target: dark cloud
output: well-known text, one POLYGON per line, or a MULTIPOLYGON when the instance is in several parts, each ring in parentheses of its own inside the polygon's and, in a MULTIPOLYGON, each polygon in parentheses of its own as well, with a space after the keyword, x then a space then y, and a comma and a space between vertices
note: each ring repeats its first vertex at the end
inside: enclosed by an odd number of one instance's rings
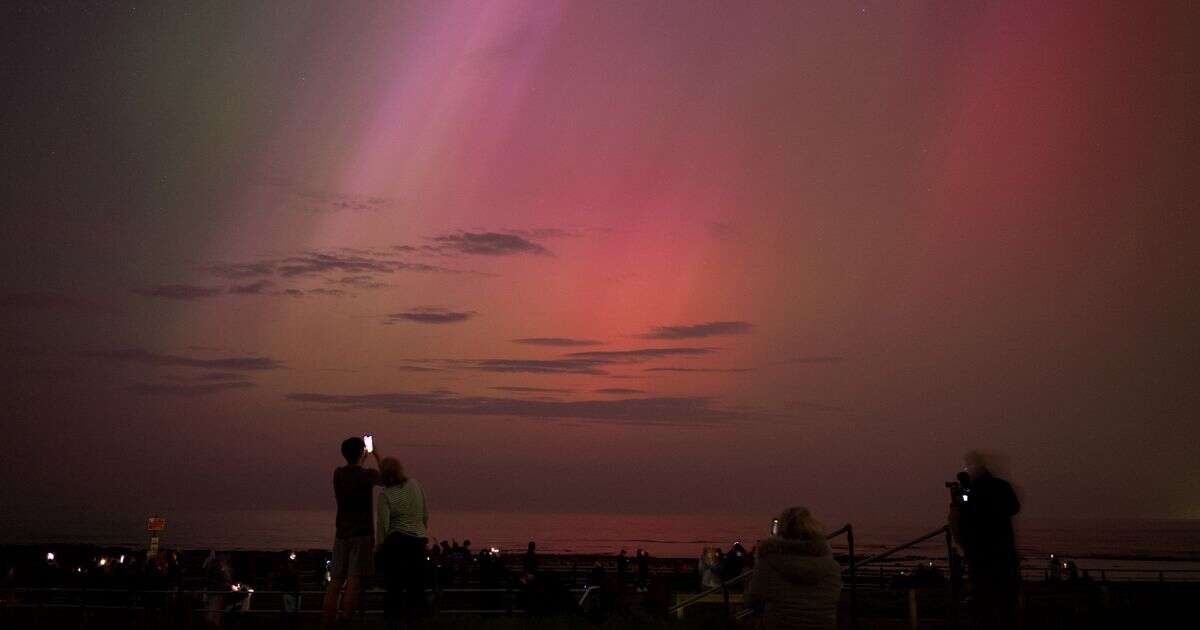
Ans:
POLYGON ((211 372, 194 377, 194 380, 201 381, 234 381, 243 378, 241 374, 230 372, 211 372))
POLYGON ((707 355, 717 349, 703 348, 653 348, 618 351, 595 351, 568 353, 565 358, 545 359, 505 358, 477 359, 429 359, 412 361, 419 364, 434 365, 448 369, 463 369, 505 373, 568 374, 609 375, 605 368, 611 365, 635 363, 662 357, 707 355))
POLYGON ((676 367, 654 367, 645 369, 642 371, 651 372, 687 372, 710 373, 723 373, 746 372, 752 371, 754 368, 698 368, 676 367))
MULTIPOLYGON (((390 274, 402 271, 448 273, 470 273, 441 266, 406 261, 391 257, 384 252, 373 250, 349 248, 341 248, 333 251, 309 251, 282 258, 240 263, 224 263, 205 266, 204 270, 215 276, 228 279, 242 279, 273 276, 288 279, 337 273, 348 274, 342 279, 373 274, 390 274)), ((347 283, 355 283, 360 279, 354 279, 347 283)))
POLYGON ((410 365, 406 365, 402 366, 396 366, 396 369, 400 371, 417 372, 439 372, 444 370, 437 368, 424 366, 410 365))
POLYGON ((264 357, 230 357, 210 359, 201 359, 176 355, 153 353, 141 348, 108 351, 86 352, 82 356, 93 358, 158 367, 190 367, 216 370, 247 371, 273 370, 284 368, 281 361, 264 357))
POLYGON ((274 284, 271 280, 260 280, 244 285, 236 285, 232 286, 228 289, 228 293, 244 295, 255 295, 260 294, 274 284))
POLYGON ((626 388, 603 388, 594 390, 594 393, 614 395, 627 394, 642 394, 647 393, 643 390, 626 388))
POLYGON ((604 375, 608 373, 599 367, 609 362, 589 359, 562 359, 540 360, 512 359, 488 359, 471 362, 470 368, 485 371, 503 373, 574 374, 604 375))
POLYGON ((348 274, 388 274, 400 271, 462 273, 457 270, 421 263, 413 263, 380 256, 309 252, 285 258, 275 265, 276 273, 285 278, 325 274, 333 272, 348 274))
POLYGON ((143 383, 128 386, 127 390, 138 394, 177 397, 191 397, 211 395, 230 390, 252 388, 256 386, 254 383, 246 381, 233 381, 229 382, 220 382, 196 384, 177 384, 143 383))
POLYGON ((751 324, 743 321, 717 321, 690 325, 657 326, 651 332, 639 335, 636 337, 647 339, 679 339, 700 338, 720 335, 741 334, 747 333, 755 327, 751 324))
POLYGON ((217 296, 223 292, 222 288, 180 284, 161 284, 156 286, 133 289, 133 293, 149 297, 186 301, 190 301, 217 296))
POLYGON ((495 386, 490 388, 494 390, 524 393, 571 393, 575 390, 567 389, 545 388, 535 387, 513 386, 495 386))
POLYGON ((222 264, 216 264, 203 267, 207 271, 217 277, 235 280, 274 275, 275 269, 275 263, 268 261, 262 262, 222 264))
POLYGON ((440 253, 494 256, 502 256, 520 254, 546 255, 551 253, 542 246, 519 235, 510 233, 484 232, 477 233, 469 232, 457 232, 459 233, 437 236, 430 239, 436 244, 429 246, 431 250, 440 253))
POLYGON ((419 307, 404 312, 389 314, 384 323, 391 324, 406 321, 427 324, 445 324, 463 322, 477 314, 473 311, 452 311, 437 307, 419 307))
POLYGON ((378 281, 372 276, 368 275, 357 275, 355 276, 347 276, 337 279, 329 279, 330 283, 348 286, 358 289, 369 289, 382 288, 389 285, 378 281))
POLYGON ((590 351, 569 353, 565 356, 579 358, 592 359, 607 362, 637 362, 649 359, 674 356, 693 356, 710 354, 716 351, 716 348, 701 347, 697 348, 683 347, 671 347, 669 348, 652 348, 617 351, 590 351))
POLYGON ((389 393, 358 395, 333 395, 317 393, 294 393, 286 396, 290 400, 336 411, 376 410, 405 415, 429 416, 434 415, 504 417, 551 420, 580 420, 619 424, 700 425, 725 423, 763 418, 766 414, 744 409, 729 409, 718 406, 712 397, 664 397, 609 400, 559 401, 536 399, 460 396, 448 393, 389 393))
POLYGON ((603 342, 595 340, 551 337, 536 337, 534 338, 524 338, 510 340, 514 343, 529 345, 549 346, 560 347, 573 347, 582 346, 603 345, 603 342))
POLYGON ((2 291, 0 295, 0 309, 9 310, 44 310, 66 312, 83 312, 95 310, 96 306, 89 301, 57 293, 42 291, 2 291))
POLYGON ((339 289, 314 288, 307 290, 307 294, 314 295, 337 296, 343 295, 347 292, 339 289))

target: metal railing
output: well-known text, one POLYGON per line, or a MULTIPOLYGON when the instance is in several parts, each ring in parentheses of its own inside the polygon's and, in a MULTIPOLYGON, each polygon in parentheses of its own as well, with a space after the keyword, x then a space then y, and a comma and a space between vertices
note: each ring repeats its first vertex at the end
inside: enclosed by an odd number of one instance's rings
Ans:
MULTIPOLYGON (((668 614, 681 615, 683 610, 692 605, 703 601, 711 595, 720 592, 727 611, 730 607, 730 598, 729 587, 745 581, 754 574, 754 569, 749 569, 734 577, 723 581, 720 585, 706 589, 668 608, 668 614)), ((856 562, 853 527, 848 523, 826 535, 825 540, 831 540, 844 534, 847 538, 848 554, 849 558, 848 565, 852 610, 856 601, 857 581, 856 577, 859 564, 856 562)), ((735 619, 739 619, 752 612, 748 609, 735 615, 735 619)))
MULTIPOLYGON (((186 609, 196 613, 213 614, 321 614, 324 608, 303 608, 302 604, 306 595, 323 602, 326 590, 263 590, 243 591, 196 589, 182 589, 174 590, 72 587, 0 587, 0 594, 34 594, 43 596, 36 601, 13 602, 0 598, 0 610, 19 608, 63 608, 79 610, 158 610, 170 608, 186 609), (294 610, 283 611, 281 607, 255 608, 252 603, 257 595, 259 601, 265 598, 282 603, 282 596, 296 596, 294 610), (95 603, 96 598, 112 602, 123 599, 122 603, 95 603), (73 596, 74 602, 55 596, 73 596), (227 599, 235 599, 228 605, 224 604, 227 599), (210 603, 221 608, 209 608, 210 603)), ((435 607, 436 612, 442 614, 524 614, 526 611, 515 606, 519 590, 510 588, 446 588, 442 589, 426 589, 426 595, 439 599, 442 593, 504 594, 505 607, 454 609, 435 607)), ((566 589, 571 593, 580 595, 580 604, 595 587, 566 589)), ((358 613, 370 615, 382 614, 382 610, 362 606, 358 613)), ((386 594, 385 589, 374 588, 363 591, 362 596, 386 594)))
MULTIPOLYGON (((856 556, 854 544, 854 532, 852 524, 847 524, 825 536, 827 541, 843 534, 847 536, 848 565, 843 571, 847 578, 850 602, 851 627, 857 627, 857 586, 859 569, 868 565, 879 563, 900 552, 944 534, 946 542, 947 563, 950 571, 951 607, 950 611, 952 624, 957 620, 958 582, 956 555, 951 532, 948 526, 944 526, 912 540, 890 548, 859 561, 856 556)), ((681 614, 684 609, 705 599, 716 592, 721 592, 726 610, 730 610, 729 586, 745 581, 754 574, 754 569, 750 569, 716 587, 709 588, 669 608, 670 613, 681 614)), ((732 615, 736 621, 754 614, 755 610, 751 608, 746 608, 732 615)))

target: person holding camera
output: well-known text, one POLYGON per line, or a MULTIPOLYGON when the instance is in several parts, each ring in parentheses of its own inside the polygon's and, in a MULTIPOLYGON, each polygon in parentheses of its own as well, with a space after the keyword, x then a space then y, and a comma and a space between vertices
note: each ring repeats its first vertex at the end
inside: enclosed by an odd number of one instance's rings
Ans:
POLYGON ((1011 628, 1016 626, 1017 599, 1020 583, 1020 570, 1012 519, 1020 510, 1019 501, 1010 483, 993 475, 989 469, 987 458, 979 451, 970 451, 964 458, 966 479, 959 478, 950 514, 950 527, 963 551, 968 571, 971 613, 980 628, 1011 628))

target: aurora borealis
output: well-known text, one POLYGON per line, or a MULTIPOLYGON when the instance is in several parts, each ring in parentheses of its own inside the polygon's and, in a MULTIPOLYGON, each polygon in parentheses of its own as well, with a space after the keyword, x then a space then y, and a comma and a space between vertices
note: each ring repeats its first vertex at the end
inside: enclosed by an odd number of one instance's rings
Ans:
POLYGON ((366 431, 410 466, 443 507, 581 511, 756 512, 803 501, 823 514, 922 518, 943 513, 944 488, 967 447, 1001 451, 1032 515, 1200 516, 1197 409, 1200 129, 1195 7, 1180 4, 933 3, 916 7, 888 3, 544 2, 8 6, 4 11, 4 205, 0 338, 5 380, 0 486, 14 505, 91 500, 129 506, 325 506, 339 439, 366 431))

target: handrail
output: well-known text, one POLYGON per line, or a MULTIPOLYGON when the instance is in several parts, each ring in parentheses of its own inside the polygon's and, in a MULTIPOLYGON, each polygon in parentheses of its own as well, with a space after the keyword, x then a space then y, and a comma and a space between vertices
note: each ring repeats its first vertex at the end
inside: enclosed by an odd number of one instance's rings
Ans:
MULTIPOLYGON (((918 538, 894 547, 857 562, 851 555, 850 564, 843 572, 849 572, 853 579, 857 569, 869 564, 881 561, 900 551, 904 550, 938 536, 945 534, 949 531, 948 526, 944 526, 918 538)), ((740 620, 755 613, 753 608, 747 608, 734 615, 734 620, 740 620)), ((851 529, 848 525, 833 533, 830 537, 851 529)), ((754 571, 750 570, 743 574, 739 579, 754 571)), ((856 615, 853 604, 850 613, 856 615)))
POLYGON ((926 541, 937 536, 945 534, 948 526, 944 526, 909 542, 897 546, 858 562, 859 567, 876 562, 881 561, 894 554, 926 541))
MULTIPOLYGON (((675 613, 701 600, 710 595, 726 590, 730 585, 735 584, 754 574, 754 569, 749 569, 744 572, 728 580, 724 580, 722 584, 705 590, 682 602, 676 604, 668 609, 669 614, 675 613)), ((826 535, 825 540, 829 540, 852 531, 852 524, 847 524, 826 535)))

